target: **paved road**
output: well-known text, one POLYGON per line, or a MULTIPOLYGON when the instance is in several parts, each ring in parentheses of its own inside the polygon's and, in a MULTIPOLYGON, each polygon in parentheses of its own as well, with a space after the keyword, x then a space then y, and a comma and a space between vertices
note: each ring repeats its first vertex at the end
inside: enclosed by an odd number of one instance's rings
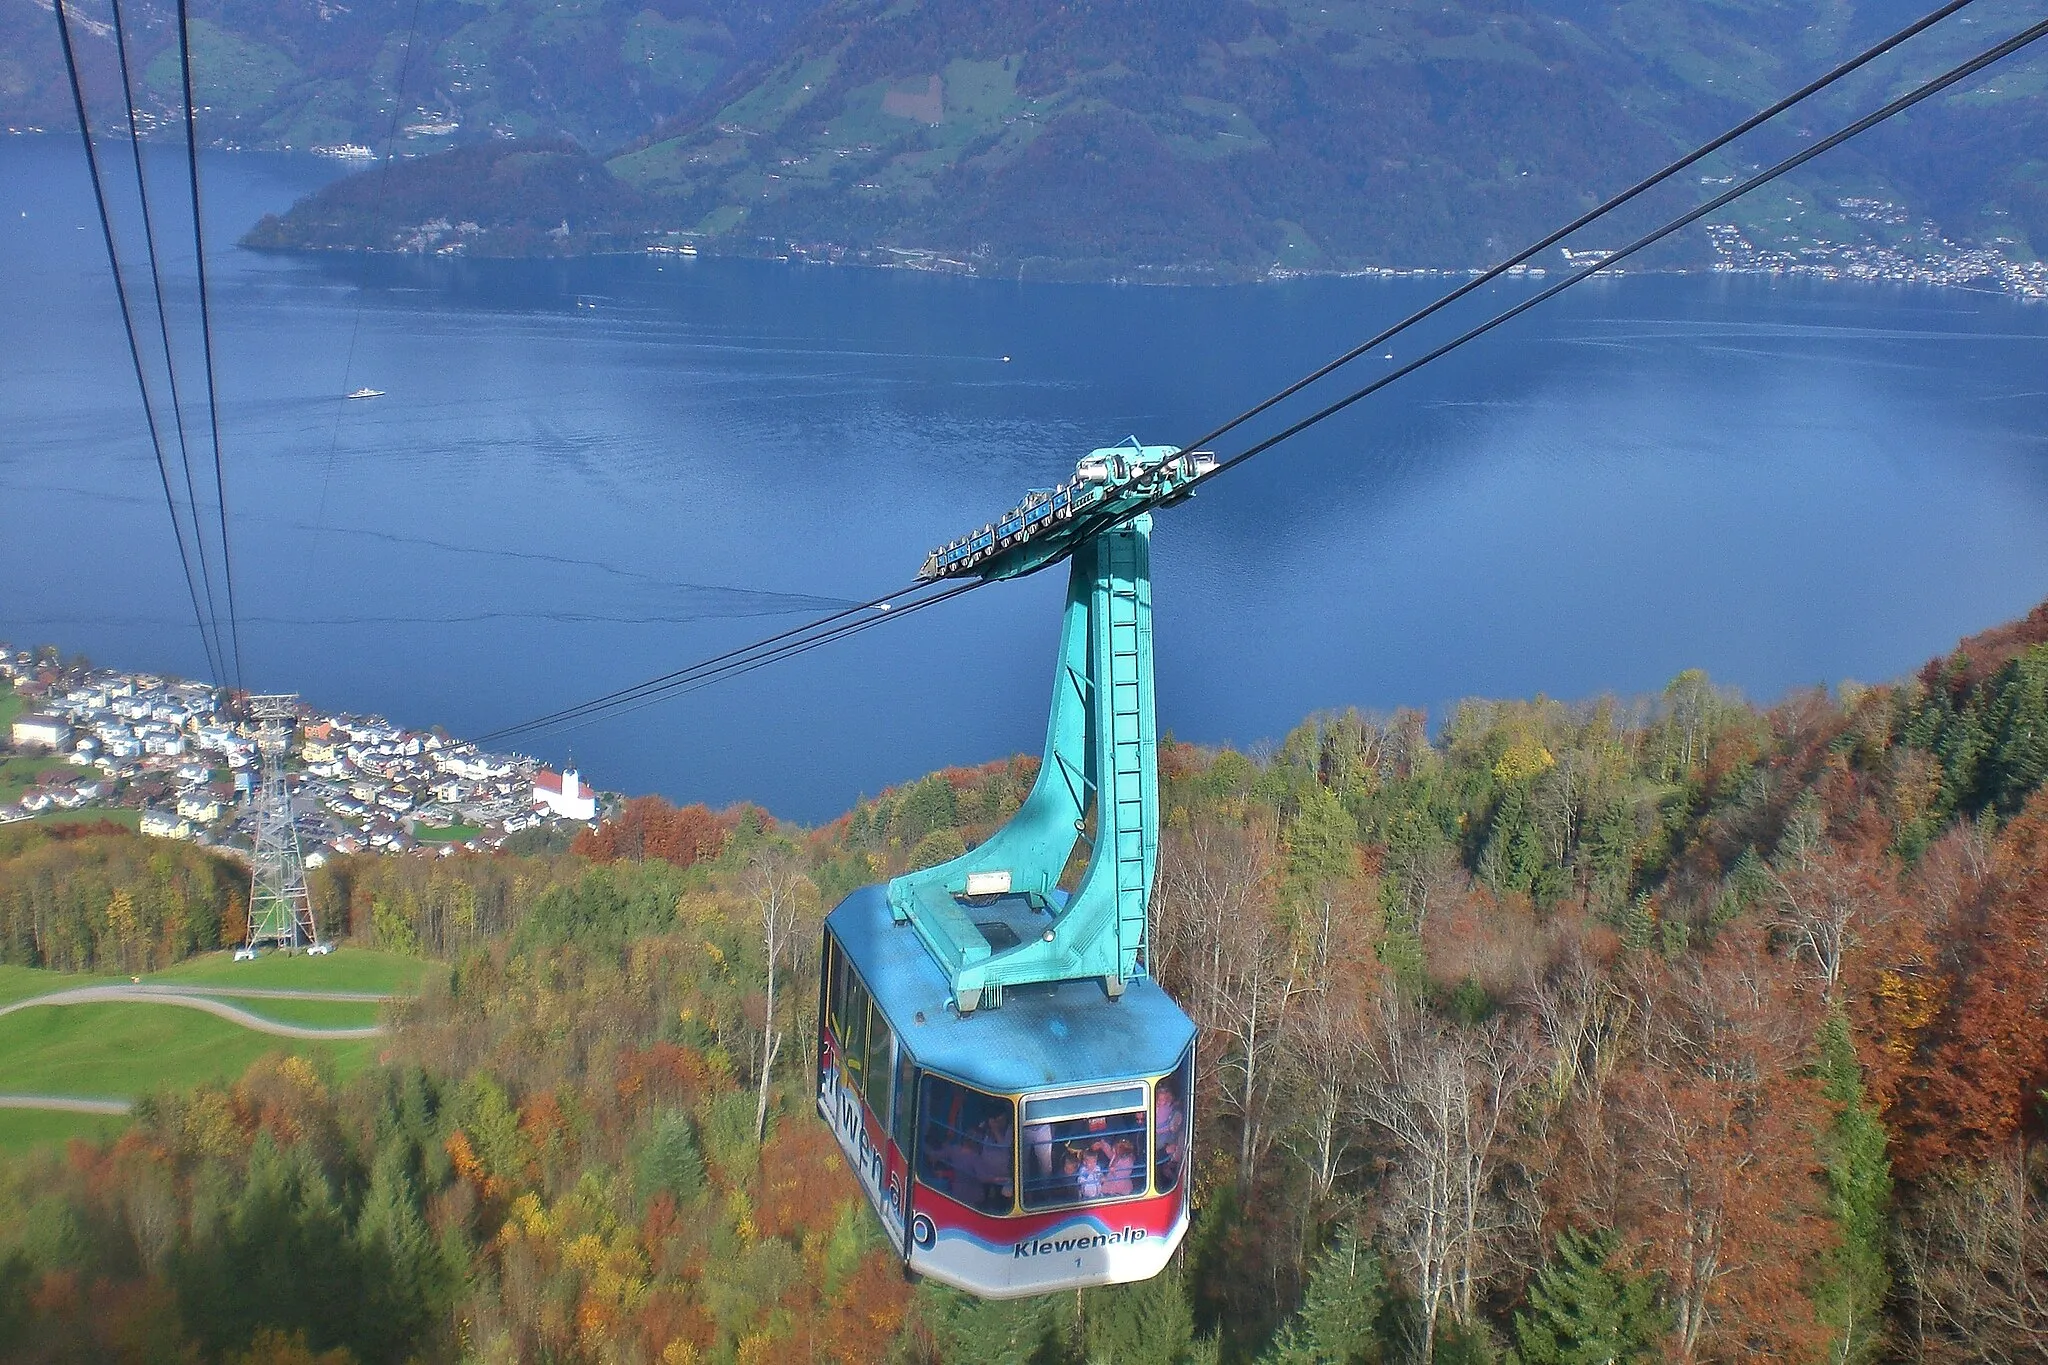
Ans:
POLYGON ((73 988, 0 1006, 0 1017, 28 1008, 94 1003, 155 1003, 196 1009, 256 1031, 285 1038, 338 1041, 376 1037, 385 1032, 382 1024, 360 1027, 320 1027, 291 1024, 265 1018, 211 996, 226 994, 281 999, 330 1000, 373 1000, 381 997, 352 993, 276 990, 261 991, 188 988, 156 984, 113 984, 73 988))
POLYGON ((0 1094, 0 1109, 26 1109, 109 1115, 123 1115, 131 1111, 132 1102, 124 1099, 96 1099, 66 1096, 19 1094, 0 1094))
POLYGON ((260 999, 287 999, 337 1002, 380 1003, 396 998, 392 994, 375 992, 219 986, 200 983, 142 983, 129 988, 146 993, 152 992, 188 995, 260 999))

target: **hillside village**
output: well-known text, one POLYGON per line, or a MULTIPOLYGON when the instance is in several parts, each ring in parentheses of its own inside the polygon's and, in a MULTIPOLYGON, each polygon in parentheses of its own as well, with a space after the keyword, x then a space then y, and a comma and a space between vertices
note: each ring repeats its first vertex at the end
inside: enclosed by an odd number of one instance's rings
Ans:
MULTIPOLYGON (((247 803, 260 778, 254 725, 236 715, 229 694, 200 682, 58 662, 53 651, 18 652, 0 643, 0 713, 13 712, 4 733, 12 755, 0 760, 0 824, 60 813, 129 812, 143 834, 189 840, 230 851, 249 847, 252 829, 247 803)), ((301 703, 287 772, 300 838, 311 867, 336 854, 367 852, 437 854, 502 847, 513 834, 553 826, 576 829, 595 823, 604 804, 573 769, 557 773, 524 755, 491 753, 437 730, 410 730, 379 717, 325 713, 301 703)))

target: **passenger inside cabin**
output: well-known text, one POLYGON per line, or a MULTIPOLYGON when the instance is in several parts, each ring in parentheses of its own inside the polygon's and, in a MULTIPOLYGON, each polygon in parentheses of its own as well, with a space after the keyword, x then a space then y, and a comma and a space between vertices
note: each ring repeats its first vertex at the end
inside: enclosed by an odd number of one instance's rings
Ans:
POLYGON ((1175 1187, 1179 1180, 1184 1157, 1185 1121, 1182 1115, 1179 1076, 1163 1078, 1155 1087, 1154 1132, 1156 1147, 1156 1187, 1162 1191, 1175 1187))
POLYGON ((925 1078, 922 1130, 918 1150, 918 1178, 923 1185, 986 1213, 1007 1214, 1012 1207, 1012 1101, 983 1094, 938 1077, 925 1078))
POLYGON ((1111 1197, 1125 1196, 1138 1192, 1139 1181, 1134 1143, 1128 1137, 1120 1137, 1106 1150, 1103 1195, 1111 1197))
POLYGON ((1023 1201, 1025 1208, 1045 1208, 1090 1201, 1128 1197, 1145 1192, 1143 1157, 1146 1113, 1141 1109, 1025 1126, 1023 1133, 1023 1201))

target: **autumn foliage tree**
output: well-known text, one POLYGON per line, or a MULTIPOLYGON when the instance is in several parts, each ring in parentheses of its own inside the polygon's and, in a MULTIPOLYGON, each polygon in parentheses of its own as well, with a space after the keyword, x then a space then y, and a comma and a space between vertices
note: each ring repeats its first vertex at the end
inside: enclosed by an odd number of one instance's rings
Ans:
MULTIPOLYGON (((643 798, 563 854, 334 859, 313 889, 354 941, 447 960, 351 1077, 272 1055, 233 1084, 147 1098, 119 1136, 0 1162, 0 1357, 38 1362, 76 1359, 630 1362, 919 1361, 1373 1362, 1536 1361, 1983 1365, 2038 1359, 2048 1334, 2048 764, 2048 606, 1892 686, 1803 690, 1760 708, 1690 672, 1649 698, 1461 703, 1434 737, 1422 714, 1324 713, 1256 752, 1162 745, 1162 837, 1145 966, 1198 1023, 1189 1240, 1171 1273, 1143 1286, 988 1305, 930 1285, 911 1291, 830 1134, 812 1115, 816 918, 849 890, 986 839, 1030 789, 1033 758, 949 769, 881 793, 817 830, 643 798), (280 1279, 268 1246, 311 1268, 280 1279)), ((234 878, 200 852, 105 829, 66 833, 0 831, 0 959, 49 966, 153 966, 234 923, 234 878)))
POLYGON ((1661 1276, 1673 1320, 1672 1358, 1679 1361, 1812 1359, 1826 1334, 1802 1288, 1812 1260, 1833 1236, 1822 1214, 1822 1168, 1814 1140, 1826 1113, 1808 1061, 1821 1022, 1815 1003, 1790 989, 1786 964, 1769 958, 1753 933, 1727 936, 1711 952, 1652 976, 1639 1007, 1639 1051, 1617 1082, 1620 1139, 1627 1153, 1628 1206, 1636 1211, 1629 1234, 1640 1266, 1661 1276))
POLYGON ((737 821, 736 813, 716 814, 700 803, 678 808, 656 795, 628 799, 619 815, 577 835, 571 849, 575 854, 598 861, 659 859, 686 868, 716 856, 724 847, 737 821))

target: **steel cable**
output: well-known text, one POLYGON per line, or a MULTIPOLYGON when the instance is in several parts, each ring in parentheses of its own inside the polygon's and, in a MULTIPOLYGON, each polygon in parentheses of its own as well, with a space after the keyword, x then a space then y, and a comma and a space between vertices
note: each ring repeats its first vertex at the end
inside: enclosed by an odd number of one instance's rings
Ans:
MULTIPOLYGON (((157 420, 134 323, 133 314, 112 225, 86 106, 67 14, 68 0, 53 0, 59 36, 108 259, 153 450, 193 611, 209 666, 217 683, 227 682, 223 659, 217 655, 217 642, 209 635, 207 611, 201 606, 198 583, 185 542, 159 424, 157 420)), ((197 506, 192 509, 197 532, 197 506)), ((200 550, 203 567, 203 543, 200 550)))
POLYGON ((650 706, 803 654, 817 648, 982 588, 994 580, 977 579, 955 584, 939 592, 891 610, 846 623, 815 636, 792 641, 766 654, 735 661, 622 703, 617 703, 548 729, 582 729, 603 719, 628 714, 650 706))
POLYGON ((129 133, 140 215, 148 261, 179 454, 204 593, 212 628, 214 658, 223 661, 216 677, 226 680, 218 610, 215 600, 192 469, 191 453, 168 318, 165 290, 143 162, 124 20, 120 0, 110 0, 112 24, 129 133))
POLYGON ((197 147, 196 112, 191 63, 188 0, 177 0, 178 45, 186 130, 186 146, 208 412, 222 563, 235 688, 243 689, 243 662, 226 501, 210 299, 206 268, 197 147))
POLYGON ((2044 20, 1908 92, 1868 115, 1639 238, 1600 261, 1592 263, 1434 349, 1225 460, 1195 482, 1203 483, 1303 432, 1379 390, 1492 331, 1551 298, 1622 261, 1820 155, 2048 35, 2048 20, 2044 20))
POLYGON ((1650 175, 1423 307, 1182 447, 1186 451, 1200 449, 1364 355, 1605 216, 1856 71, 1976 1, 1950 1, 1650 175))
POLYGON ((651 692, 692 681, 696 676, 785 641, 792 641, 834 621, 871 612, 876 622, 887 619, 889 604, 925 585, 914 582, 901 589, 846 608, 757 641, 724 652, 663 675, 515 725, 502 727, 478 737, 476 742, 485 743, 519 733, 547 728, 622 704, 630 703, 651 692))
MULTIPOLYGON (((1680 216, 1431 351, 1216 465, 1202 482, 1259 455, 1537 306, 1856 136, 2048 35, 2046 20, 1931 79, 1844 128, 1680 216)), ((1585 215, 1252 408, 1185 448, 1197 448, 1279 403, 1584 226, 1630 200, 1967 5, 1972 0, 1957 0, 1945 5, 1585 215)), ((628 711, 787 658, 987 583, 978 579, 895 612, 809 636, 819 626, 892 600, 894 593, 633 687, 482 737, 486 740, 572 722, 587 723, 606 713, 628 711)))

